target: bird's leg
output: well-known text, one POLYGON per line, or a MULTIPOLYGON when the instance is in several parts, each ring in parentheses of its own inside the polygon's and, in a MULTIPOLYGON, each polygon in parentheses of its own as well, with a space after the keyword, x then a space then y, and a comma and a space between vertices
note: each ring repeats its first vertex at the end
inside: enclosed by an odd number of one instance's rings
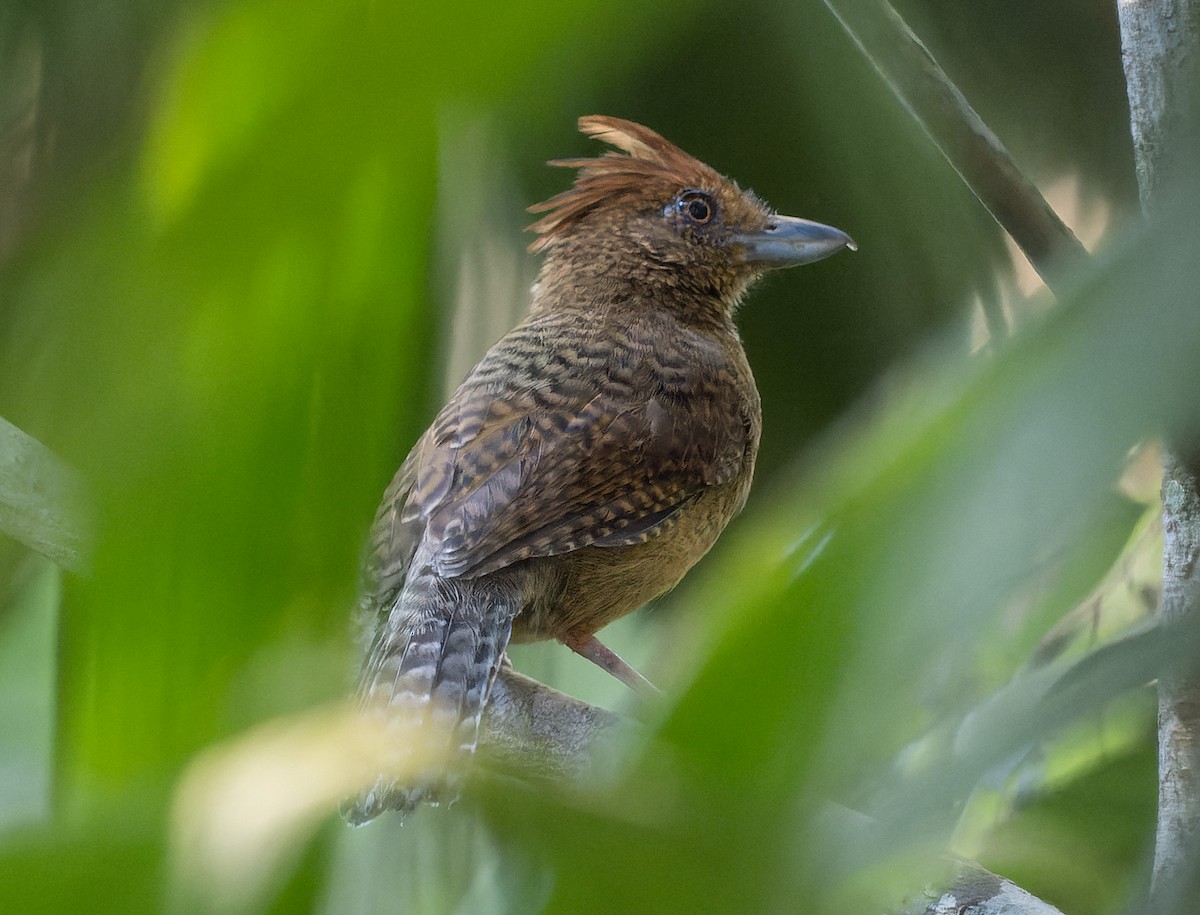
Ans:
POLYGON ((594 634, 569 633, 562 638, 563 643, 573 651, 592 662, 625 684, 635 692, 643 696, 650 697, 660 695, 660 690, 650 681, 597 639, 594 634))

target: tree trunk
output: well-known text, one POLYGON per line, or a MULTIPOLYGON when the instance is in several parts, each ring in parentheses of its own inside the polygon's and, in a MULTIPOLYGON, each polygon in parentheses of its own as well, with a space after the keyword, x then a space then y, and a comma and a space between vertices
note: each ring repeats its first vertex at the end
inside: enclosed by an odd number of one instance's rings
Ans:
MULTIPOLYGON (((1139 190, 1144 213, 1151 219, 1165 207, 1178 183, 1192 180, 1200 131, 1200 0, 1117 0, 1139 190)), ((1160 912, 1192 911, 1197 889, 1197 825, 1200 821, 1200 671, 1193 662, 1164 671, 1159 680, 1159 804, 1152 886, 1153 911, 1160 912)), ((1200 555, 1200 495, 1197 490, 1196 459, 1180 452, 1179 443, 1173 443, 1164 460, 1163 503, 1164 549, 1162 604, 1162 625, 1180 627, 1200 615, 1197 560, 1200 555)))

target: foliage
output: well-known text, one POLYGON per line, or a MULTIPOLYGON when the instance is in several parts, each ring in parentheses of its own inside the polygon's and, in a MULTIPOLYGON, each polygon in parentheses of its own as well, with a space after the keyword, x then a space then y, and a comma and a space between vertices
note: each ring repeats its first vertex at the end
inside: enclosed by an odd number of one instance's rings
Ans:
MULTIPOLYGON (((970 17, 932 2, 907 5, 956 51, 945 65, 981 92, 980 109, 1046 185, 1069 174, 1081 198, 1113 220, 1090 268, 1054 306, 1016 293, 1002 237, 816 0, 795 5, 482 3, 452 6, 267 0, 211 5, 130 4, 120 11, 62 0, 4 12, 0 198, 0 414, 78 468, 94 495, 97 532, 89 575, 57 574, 12 541, 1 549, 0 660, 5 700, 0 713, 0 907, 13 911, 216 909, 259 911, 880 911, 934 876, 944 848, 972 855, 1068 911, 1121 911, 1144 878, 1154 808, 1153 709, 1145 686, 1181 646, 1137 625, 1146 603, 1121 597, 1131 575, 1104 575, 1128 542, 1124 567, 1154 550, 1144 502, 1117 489, 1133 448, 1198 427, 1192 380, 1200 339, 1193 190, 1154 228, 1132 225, 1123 110, 1111 93, 1121 68, 1115 40, 1098 52, 1086 36, 1113 36, 1110 9, 1061 4, 1053 54, 1015 25, 1052 7, 1027 1, 970 17), (228 835, 250 877, 243 884, 218 871, 191 882, 175 804, 180 783, 212 752, 252 730, 341 697, 353 663, 347 636, 361 538, 388 477, 437 404, 455 329, 506 320, 533 263, 519 252, 520 207, 561 189, 565 177, 539 162, 585 151, 573 119, 595 111, 640 119, 789 211, 847 228, 861 252, 775 279, 744 308, 743 325, 768 417, 759 483, 749 508, 702 567, 656 609, 614 627, 613 644, 668 688, 661 706, 644 709, 553 645, 518 653, 517 665, 587 699, 625 707, 646 725, 608 777, 559 794, 493 778, 456 806, 349 832, 332 813, 258 849, 228 835), (1003 72, 1096 93, 1086 155, 1064 120, 1033 118, 1004 80, 982 80, 1001 64, 1003 72), (969 353, 973 299, 1006 288, 1015 334, 969 353), (828 805, 835 800, 872 817, 866 825, 828 805)), ((262 798, 249 796, 234 823, 251 823, 262 798)))

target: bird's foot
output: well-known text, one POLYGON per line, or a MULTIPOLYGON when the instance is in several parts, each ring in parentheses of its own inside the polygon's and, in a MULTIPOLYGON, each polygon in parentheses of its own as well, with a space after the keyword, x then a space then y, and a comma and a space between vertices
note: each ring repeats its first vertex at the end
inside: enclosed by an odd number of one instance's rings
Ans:
POLYGON ((635 692, 645 697, 661 696, 661 691, 650 681, 626 662, 618 655, 598 640, 594 634, 581 634, 571 633, 562 638, 563 643, 573 651, 592 662, 624 683, 635 692))

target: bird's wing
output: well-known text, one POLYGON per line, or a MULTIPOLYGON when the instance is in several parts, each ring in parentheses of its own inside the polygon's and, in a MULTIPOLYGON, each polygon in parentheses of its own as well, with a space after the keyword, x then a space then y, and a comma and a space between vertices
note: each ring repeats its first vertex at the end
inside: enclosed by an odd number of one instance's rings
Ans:
POLYGON ((378 595, 381 600, 397 594, 404 587, 409 565, 421 539, 423 525, 416 519, 405 520, 402 515, 414 487, 416 472, 416 462, 419 452, 419 446, 413 450, 397 472, 385 493, 372 528, 364 571, 367 581, 363 593, 378 595))
MULTIPOLYGON (((432 548, 433 570, 443 577, 482 575, 526 558, 562 554, 588 545, 621 546, 647 541, 673 524, 680 509, 707 488, 733 480, 743 468, 751 435, 748 409, 732 409, 724 390, 712 382, 711 366, 679 364, 671 367, 673 388, 689 391, 688 397, 673 395, 661 382, 661 367, 621 365, 615 371, 575 372, 549 364, 532 373, 511 373, 499 384, 486 359, 456 393, 408 458, 410 482, 398 492, 404 503, 381 509, 380 522, 401 533, 419 528, 432 548)), ((409 540, 401 536, 395 542, 411 555, 409 540)))
POLYGON ((374 521, 366 551, 359 588, 358 611, 355 622, 356 632, 367 659, 379 635, 381 626, 407 579, 409 567, 421 539, 423 525, 417 520, 402 521, 402 513, 414 486, 416 449, 414 449, 394 477, 385 494, 374 521))

